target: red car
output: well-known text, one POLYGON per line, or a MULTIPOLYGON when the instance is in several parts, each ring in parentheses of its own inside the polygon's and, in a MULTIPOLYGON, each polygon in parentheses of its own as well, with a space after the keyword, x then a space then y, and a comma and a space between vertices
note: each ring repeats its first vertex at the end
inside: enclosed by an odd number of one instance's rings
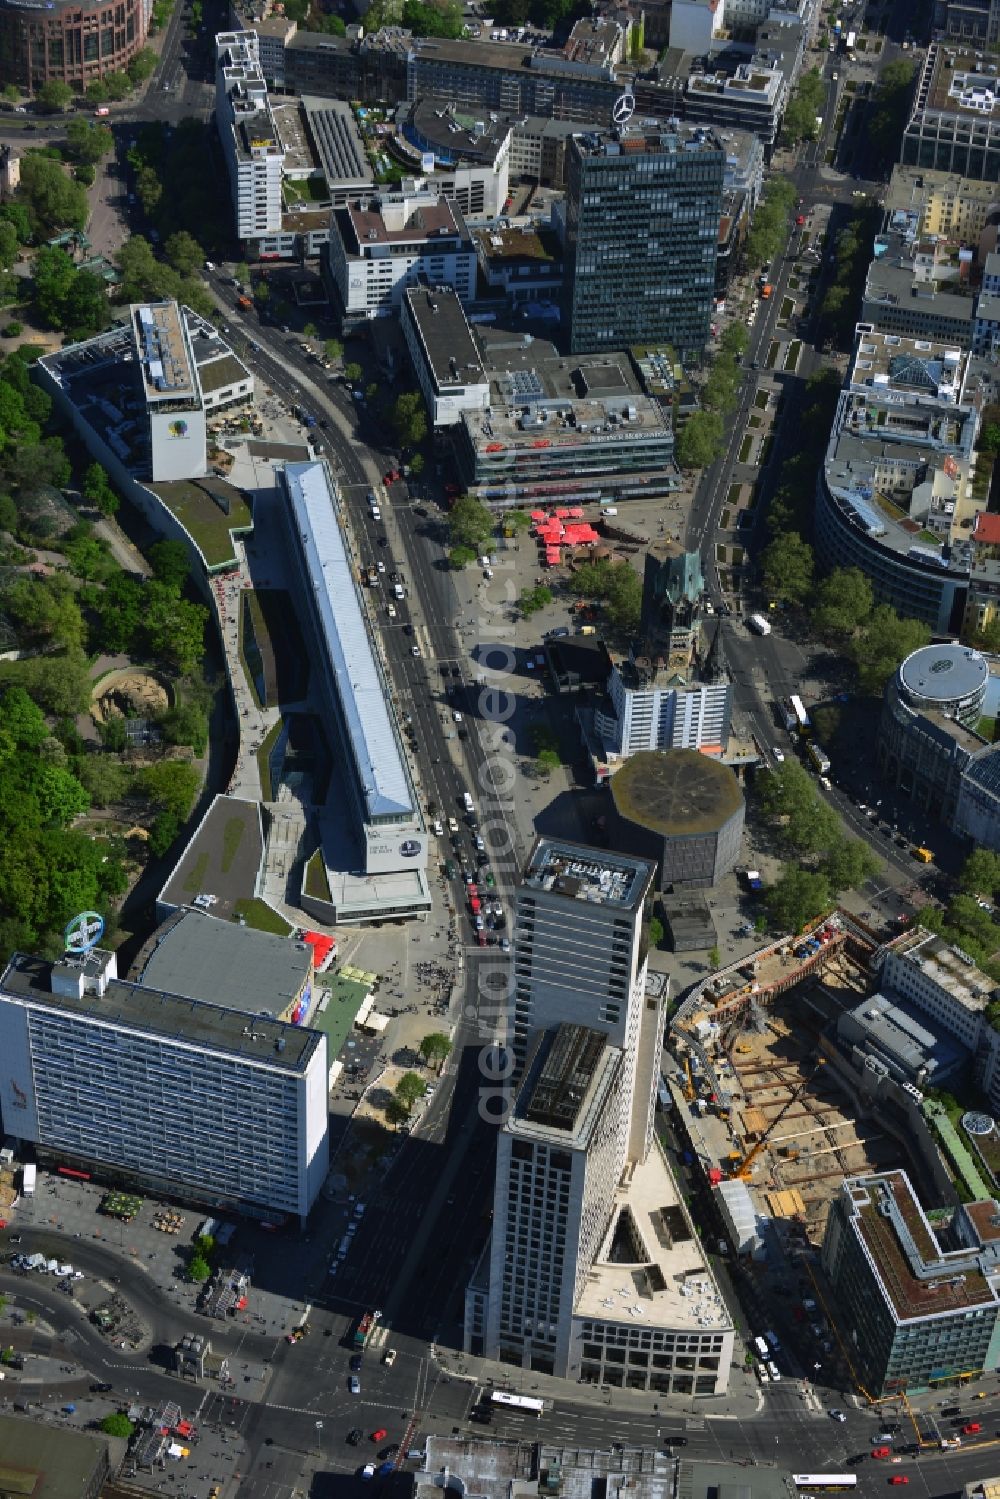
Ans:
POLYGON ((805 216, 799 213, 796 218, 796 222, 797 226, 803 226, 805 223, 805 216))
POLYGON ((387 1435, 387 1430, 380 1428, 371 1433, 371 1439, 374 1443, 378 1443, 384 1440, 387 1435))
POLYGON ((889 1457, 891 1449, 887 1446, 881 1446, 871 1449, 871 1457, 874 1459, 884 1459, 889 1457))
POLYGON ((390 484, 398 480, 401 476, 399 471, 391 469, 384 476, 384 481, 386 484, 390 484))
POLYGON ((895 1485, 908 1484, 909 1480, 907 1475, 901 1474, 894 1474, 889 1481, 891 1485, 895 1485))
POLYGON ((962 1427, 963 1434, 968 1435, 972 1435, 980 1433, 982 1429, 981 1424, 977 1422, 969 1422, 962 1427))

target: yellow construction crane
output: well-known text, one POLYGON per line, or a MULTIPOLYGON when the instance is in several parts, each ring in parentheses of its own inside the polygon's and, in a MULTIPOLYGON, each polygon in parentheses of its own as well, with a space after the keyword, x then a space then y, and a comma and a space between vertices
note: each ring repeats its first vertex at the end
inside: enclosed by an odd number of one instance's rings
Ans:
POLYGON ((685 1054, 684 1061, 684 1066, 686 1078, 685 1089, 685 1097, 688 1102, 695 1100, 696 1092, 690 1058, 685 1054))
POLYGON ((730 1174, 732 1178, 746 1181, 751 1178, 752 1167, 756 1159, 780 1121, 797 1100, 818 1069, 825 1064, 825 1058, 818 1057, 809 1073, 804 1076, 789 1098, 758 1140, 744 1156, 733 1167, 730 1174))

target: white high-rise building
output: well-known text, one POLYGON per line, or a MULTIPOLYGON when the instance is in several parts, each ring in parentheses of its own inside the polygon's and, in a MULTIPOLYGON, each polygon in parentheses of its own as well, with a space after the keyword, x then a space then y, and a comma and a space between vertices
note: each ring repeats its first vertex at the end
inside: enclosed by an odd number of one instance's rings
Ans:
POLYGON ((476 291, 478 262, 476 250, 460 209, 429 187, 411 185, 411 190, 366 195, 333 212, 324 270, 331 293, 347 325, 398 314, 405 289, 420 284, 451 287, 463 303, 469 301, 476 291))
POLYGON ((608 698, 613 711, 608 713, 599 705, 595 715, 595 726, 603 741, 609 758, 626 758, 641 751, 677 748, 695 749, 711 755, 722 756, 729 741, 732 707, 732 686, 730 682, 691 683, 661 680, 654 667, 643 675, 635 670, 635 663, 629 662, 625 671, 616 663, 608 680, 608 698))
POLYGON ((514 948, 512 1046, 521 1071, 512 1109, 498 1139, 492 1238, 466 1293, 465 1347, 471 1352, 557 1376, 663 1392, 715 1394, 726 1388, 734 1334, 652 1131, 663 1022, 661 1002, 646 991, 647 924, 655 867, 644 860, 543 837, 532 850, 518 896, 514 948))
POLYGON ((248 243, 282 229, 282 183, 285 151, 271 114, 267 87, 259 62, 258 39, 254 32, 220 33, 216 38, 216 122, 229 173, 237 236, 248 243))
MULTIPOLYGON (((6 1129, 34 1145, 41 1160, 107 1175, 115 1181, 257 1216, 295 1215, 303 1222, 325 1179, 329 1165, 327 1040, 323 1032, 256 1013, 259 1000, 274 1004, 274 992, 248 988, 238 1009, 211 980, 211 966, 205 966, 205 991, 220 995, 217 1003, 118 979, 114 952, 95 951, 55 962, 15 953, 0 979, 0 1054, 3 1058, 2 1109, 6 1129)), ((288 970, 294 985, 302 983, 298 955, 290 950, 288 970)))

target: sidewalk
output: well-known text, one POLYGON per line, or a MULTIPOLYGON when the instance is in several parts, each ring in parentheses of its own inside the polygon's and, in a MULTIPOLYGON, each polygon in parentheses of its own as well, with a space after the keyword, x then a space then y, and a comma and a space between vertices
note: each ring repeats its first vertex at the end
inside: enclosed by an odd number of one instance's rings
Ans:
POLYGON ((764 1395, 756 1380, 735 1362, 732 1367, 728 1393, 719 1396, 659 1395, 654 1392, 595 1386, 583 1382, 556 1378, 432 1345, 429 1352, 441 1369, 453 1377, 478 1385, 491 1386, 549 1401, 586 1405, 601 1409, 613 1408, 635 1414, 683 1417, 699 1421, 705 1418, 738 1420, 751 1419, 764 1408, 764 1395))

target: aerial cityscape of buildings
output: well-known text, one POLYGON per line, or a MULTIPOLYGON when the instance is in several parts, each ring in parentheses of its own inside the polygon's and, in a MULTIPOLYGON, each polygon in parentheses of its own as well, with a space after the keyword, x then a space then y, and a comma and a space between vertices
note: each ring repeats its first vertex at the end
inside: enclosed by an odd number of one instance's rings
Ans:
POLYGON ((0 0, 0 214, 10 317, 0 332, 0 473, 3 751, 10 798, 30 803, 44 866, 0 863, 0 1125, 0 1493, 40 1499, 152 1498, 172 1480, 184 1499, 290 1499, 326 1484, 503 1499, 797 1499, 922 1482, 930 1498, 996 1499, 1000 1301, 1000 108, 998 0, 937 0, 930 14, 859 0, 655 0, 578 9, 381 4, 333 12, 287 0, 67 6, 0 0), (184 133, 200 141, 217 223, 190 224, 186 183, 139 181, 184 133), (115 610, 202 633, 182 669, 106 627, 115 610), (86 898, 49 833, 61 827, 123 873, 118 893, 86 898), (44 277, 100 269, 103 320, 57 319, 44 277), (33 195, 34 156, 92 197, 69 229, 33 195), (43 866, 66 930, 14 916, 43 866), (36 487, 19 446, 33 428, 66 448, 36 487), (53 594, 79 610, 82 636, 66 651, 38 600, 53 594), (83 172, 80 141, 107 128, 115 156, 83 172), (60 665, 79 656, 87 693, 61 692, 60 665), (20 509, 37 487, 48 510, 33 532, 20 509))

